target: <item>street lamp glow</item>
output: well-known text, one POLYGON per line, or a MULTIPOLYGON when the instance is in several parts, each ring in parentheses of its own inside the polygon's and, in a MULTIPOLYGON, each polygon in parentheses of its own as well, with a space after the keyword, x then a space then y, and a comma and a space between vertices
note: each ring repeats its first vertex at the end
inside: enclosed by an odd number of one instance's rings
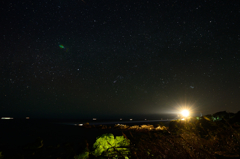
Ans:
POLYGON ((189 116, 189 111, 188 110, 184 110, 181 112, 182 116, 186 117, 189 116))

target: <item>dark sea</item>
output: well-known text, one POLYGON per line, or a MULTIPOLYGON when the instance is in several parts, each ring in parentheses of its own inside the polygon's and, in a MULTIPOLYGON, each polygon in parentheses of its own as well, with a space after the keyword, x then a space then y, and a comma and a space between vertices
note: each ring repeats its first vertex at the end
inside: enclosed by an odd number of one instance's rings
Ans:
POLYGON ((95 142, 96 138, 101 135, 107 133, 111 133, 115 135, 122 135, 122 130, 114 129, 106 129, 104 130, 96 128, 89 128, 91 129, 84 128, 77 125, 88 122, 92 125, 104 125, 113 126, 116 124, 137 125, 150 124, 155 124, 161 122, 167 126, 170 120, 154 120, 124 121, 98 121, 76 120, 46 120, 28 119, 30 120, 22 119, 14 119, 12 120, 0 120, 0 147, 8 147, 15 148, 24 146, 35 141, 39 137, 42 139, 45 146, 54 146, 58 144, 67 143, 71 143, 76 144, 84 142, 87 140, 90 144, 95 142))

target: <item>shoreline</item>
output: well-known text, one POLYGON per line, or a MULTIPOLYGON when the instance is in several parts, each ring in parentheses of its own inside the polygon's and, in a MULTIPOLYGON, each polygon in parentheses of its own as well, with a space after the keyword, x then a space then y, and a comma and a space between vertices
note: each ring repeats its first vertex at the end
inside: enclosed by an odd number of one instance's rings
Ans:
MULTIPOLYGON (((36 140, 39 136, 43 141, 45 145, 56 145, 54 144, 69 142, 74 143, 78 143, 84 141, 85 139, 90 140, 95 140, 99 136, 105 133, 113 133, 117 135, 121 135, 122 129, 118 129, 110 128, 112 129, 90 128, 84 128, 80 126, 74 125, 81 122, 57 122, 36 120, 36 121, 32 120, 28 120, 20 121, 15 120, 7 121, 5 120, 0 122, 1 129, 5 131, 0 132, 2 134, 1 138, 1 142, 0 146, 16 147, 23 146, 36 140)), ((116 124, 123 124, 131 126, 136 125, 145 125, 149 124, 154 125, 161 121, 159 120, 152 121, 115 121, 107 122, 91 121, 89 125, 93 127, 93 125, 97 127, 101 125, 105 125, 113 127, 116 124)), ((167 126, 167 122, 163 124, 167 126)), ((80 123, 84 124, 83 122, 80 123)))

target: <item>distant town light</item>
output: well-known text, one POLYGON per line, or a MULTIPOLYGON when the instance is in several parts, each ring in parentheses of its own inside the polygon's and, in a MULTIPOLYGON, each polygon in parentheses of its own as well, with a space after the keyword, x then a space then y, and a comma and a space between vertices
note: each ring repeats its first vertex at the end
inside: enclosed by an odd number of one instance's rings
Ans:
POLYGON ((93 120, 97 120, 97 118, 93 118, 93 120))
POLYGON ((132 121, 132 119, 129 120, 132 121))
POLYGON ((83 124, 79 124, 79 126, 83 126, 83 124))
POLYGON ((30 117, 26 117, 26 119, 30 119, 30 117))
POLYGON ((14 119, 11 117, 1 117, 1 119, 5 120, 10 119, 14 119))
POLYGON ((122 120, 122 118, 119 119, 122 120))

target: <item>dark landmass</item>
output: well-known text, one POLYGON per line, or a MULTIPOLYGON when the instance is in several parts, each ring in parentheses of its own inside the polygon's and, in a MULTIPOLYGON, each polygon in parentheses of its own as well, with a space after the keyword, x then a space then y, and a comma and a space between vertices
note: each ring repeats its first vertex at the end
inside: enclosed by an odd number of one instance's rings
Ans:
MULTIPOLYGON (((26 159, 55 158, 61 159, 78 157, 87 149, 89 153, 94 150, 92 146, 96 140, 96 138, 102 135, 111 133, 115 136, 123 136, 131 141, 129 158, 161 158, 160 156, 167 158, 216 158, 227 157, 234 158, 239 157, 240 151, 240 113, 235 113, 219 112, 212 115, 208 115, 201 117, 193 118, 189 118, 184 121, 180 120, 171 121, 163 123, 159 122, 132 123, 128 125, 124 124, 93 125, 86 122, 82 126, 77 125, 75 126, 53 122, 36 120, 35 121, 27 120, 22 121, 10 120, 0 121, 1 127, 0 158, 22 158, 26 159)), ((90 153, 88 157, 91 158, 98 158, 90 153)), ((103 155, 99 157, 107 157, 103 155)))

